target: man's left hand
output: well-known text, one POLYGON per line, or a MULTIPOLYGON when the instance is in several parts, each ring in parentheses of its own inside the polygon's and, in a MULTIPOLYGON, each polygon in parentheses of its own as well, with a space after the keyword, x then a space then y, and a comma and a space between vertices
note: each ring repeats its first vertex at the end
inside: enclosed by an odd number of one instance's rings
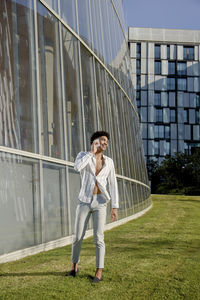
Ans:
POLYGON ((117 208, 112 208, 111 215, 112 221, 116 221, 117 219, 117 208))

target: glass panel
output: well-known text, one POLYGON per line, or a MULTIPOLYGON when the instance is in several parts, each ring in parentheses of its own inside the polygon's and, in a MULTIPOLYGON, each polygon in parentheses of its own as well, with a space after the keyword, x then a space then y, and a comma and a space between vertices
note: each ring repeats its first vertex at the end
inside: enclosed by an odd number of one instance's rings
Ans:
POLYGON ((121 151, 121 155, 122 167, 123 168, 122 173, 123 174, 127 177, 130 177, 129 164, 128 154, 127 143, 127 133, 125 127, 125 114, 124 109, 123 102, 128 101, 123 96, 119 89, 117 89, 117 101, 116 101, 118 112, 118 119, 119 137, 121 151))
POLYGON ((137 58, 136 63, 136 73, 139 74, 141 73, 141 60, 138 60, 137 58))
POLYGON ((102 22, 103 26, 102 25, 103 35, 103 40, 105 44, 105 48, 104 46, 105 52, 105 62, 108 67, 111 61, 111 48, 110 31, 110 27, 108 21, 109 21, 107 5, 106 6, 107 1, 100 1, 101 14, 102 18, 102 22))
POLYGON ((109 132, 108 117, 107 99, 106 92, 105 72, 104 68, 96 61, 95 60, 96 74, 96 78, 97 98, 97 102, 98 122, 98 129, 100 130, 104 130, 109 132))
POLYGON ((32 246, 41 243, 41 237, 40 230, 41 232, 40 215, 40 206, 39 165, 37 161, 19 156, 4 153, 0 152, 0 227, 0 255, 32 246))
POLYGON ((165 126, 165 138, 170 138, 170 127, 169 126, 165 126))
POLYGON ((83 137, 82 120, 82 116, 80 86, 79 60, 78 51, 78 41, 63 25, 62 30, 63 56, 63 61, 64 83, 65 95, 66 103, 65 101, 66 113, 67 124, 68 142, 68 160, 73 162, 75 160, 76 156, 83 148, 83 137))
POLYGON ((168 74, 170 75, 174 75, 176 71, 175 66, 175 62, 173 61, 174 62, 170 61, 168 63, 168 74))
MULTIPOLYGON (((123 185, 123 181, 120 179, 118 179, 117 181, 118 183, 118 187, 119 195, 120 203, 119 201, 120 205, 118 211, 118 218, 119 220, 125 217, 126 217, 126 202, 124 196, 123 185)), ((111 221, 110 215, 109 213, 108 218, 109 216, 108 221, 110 220, 111 221)))
POLYGON ((154 93, 155 106, 161 106, 161 93, 154 93))
POLYGON ((95 103, 94 82, 93 62, 93 58, 91 54, 86 50, 84 46, 81 45, 81 55, 82 75, 83 91, 84 113, 84 118, 86 134, 86 139, 87 149, 90 149, 91 145, 90 144, 90 137, 97 127, 97 120, 95 103))
POLYGON ((170 59, 170 45, 167 45, 167 59, 170 59))
POLYGON ((141 44, 137 44, 137 58, 140 59, 141 57, 141 44))
POLYGON ((101 5, 103 5, 103 1, 99 0, 95 0, 97 1, 90 1, 91 9, 92 26, 93 40, 93 48, 95 53, 99 56, 102 61, 104 61, 105 53, 104 47, 103 32, 103 28, 101 10, 101 5))
POLYGON ((163 122, 163 113, 162 109, 156 109, 156 122, 163 122))
POLYGON ((161 61, 155 61, 155 66, 154 64, 155 68, 155 74, 157 75, 161 74, 161 61))
POLYGON ((159 142, 158 141, 154 141, 154 153, 155 155, 159 155, 159 142))
POLYGON ((80 176, 74 169, 70 168, 68 168, 69 176, 69 184, 70 190, 69 188, 70 196, 70 210, 71 226, 71 230, 70 234, 74 233, 74 225, 76 212, 76 208, 78 203, 78 197, 81 186, 80 176))
POLYGON ((80 0, 76 3, 78 3, 78 14, 79 30, 79 34, 82 39, 91 47, 92 41, 91 27, 90 12, 90 4, 89 6, 90 1, 86 0, 80 0))
POLYGON ((137 90, 140 90, 141 88, 141 76, 139 75, 137 75, 137 87, 136 85, 137 90))
POLYGON ((58 0, 45 0, 45 1, 52 9, 56 11, 57 14, 58 12, 58 0))
POLYGON ((178 62, 177 65, 177 74, 180 75, 186 75, 186 72, 187 66, 186 62, 178 62))
POLYGON ((38 24, 39 32, 38 30, 39 60, 40 84, 41 110, 41 126, 42 132, 41 132, 43 151, 44 155, 60 158, 64 158, 63 147, 63 128, 62 107, 61 98, 62 100, 61 87, 60 58, 59 43, 58 21, 52 14, 38 2, 38 24))
POLYGON ((66 194, 67 196, 66 189, 66 176, 65 167, 49 163, 44 163, 43 166, 44 196, 44 224, 45 242, 46 242, 60 238, 66 234, 65 228, 66 226, 65 221, 66 223, 66 209, 65 204, 67 203, 66 194))
POLYGON ((131 178, 135 178, 135 169, 136 167, 134 161, 134 156, 135 158, 134 151, 135 144, 132 142, 133 138, 133 124, 135 121, 135 119, 132 119, 132 118, 131 114, 132 108, 130 104, 126 98, 124 98, 124 104, 123 102, 124 110, 124 114, 126 117, 124 118, 125 124, 125 131, 127 135, 127 147, 129 163, 130 176, 131 178))
POLYGON ((185 60, 194 60, 194 47, 192 46, 184 46, 184 55, 183 55, 185 60))
POLYGON ((176 111, 173 109, 171 109, 170 112, 170 122, 176 122, 176 111))
POLYGON ((159 130, 158 132, 159 127, 160 126, 156 125, 154 127, 154 134, 155 138, 159 138, 159 130))
POLYGON ((118 121, 119 123, 119 118, 116 100, 116 95, 115 84, 113 80, 107 75, 108 93, 107 97, 108 101, 110 117, 111 145, 112 152, 115 165, 116 171, 117 174, 121 174, 121 159, 120 148, 117 149, 116 145, 118 144, 119 138, 119 131, 118 133, 119 126, 118 121))
POLYGON ((187 79, 185 78, 178 78, 177 81, 177 89, 179 90, 186 91, 187 87, 187 79))
POLYGON ((170 90, 175 90, 175 78, 167 78, 167 89, 170 90))
POLYGON ((160 45, 155 45, 155 59, 160 59, 161 56, 160 45))
POLYGON ((77 32, 77 28, 76 11, 76 0, 60 0, 60 2, 61 18, 76 32, 77 32))
POLYGON ((164 126, 159 126, 159 138, 164 138, 164 126))
POLYGON ((125 180, 124 183, 124 191, 126 202, 126 215, 129 216, 133 214, 133 201, 132 194, 131 183, 125 180))
POLYGON ((0 21, 1 33, 0 37, 1 53, 0 82, 1 105, 0 110, 0 145, 25 150, 25 151, 38 152, 37 116, 36 90, 35 53, 34 26, 33 3, 31 0, 23 1, 8 1, 0 1, 0 21))

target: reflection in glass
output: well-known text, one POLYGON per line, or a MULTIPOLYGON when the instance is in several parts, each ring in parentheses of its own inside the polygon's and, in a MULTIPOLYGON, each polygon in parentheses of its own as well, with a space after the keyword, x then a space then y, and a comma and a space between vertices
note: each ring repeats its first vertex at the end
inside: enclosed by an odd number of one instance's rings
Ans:
POLYGON ((76 213, 76 209, 78 202, 78 197, 81 186, 80 176, 79 173, 75 172, 74 169, 70 168, 68 168, 69 177, 69 181, 70 191, 69 189, 70 194, 69 209, 70 209, 69 214, 70 212, 71 225, 70 223, 71 230, 70 234, 74 233, 74 222, 76 213))
POLYGON ((123 173, 126 177, 130 177, 129 162, 128 156, 127 141, 127 134, 125 122, 125 119, 124 102, 128 100, 124 97, 123 96, 120 90, 120 89, 117 88, 116 91, 116 101, 118 112, 118 117, 119 123, 118 121, 119 134, 119 138, 121 151, 122 171, 122 175, 123 173))
POLYGON ((175 78, 167 78, 167 89, 170 90, 175 90, 175 78))
POLYGON ((77 31, 77 27, 76 10, 76 0, 60 0, 60 5, 61 17, 76 33, 77 31))
POLYGON ((107 99, 109 108, 110 116, 110 130, 111 138, 112 152, 115 165, 116 173, 119 174, 121 173, 121 147, 116 147, 116 145, 119 145, 120 138, 119 133, 119 115, 116 100, 116 88, 115 83, 107 74, 106 79, 107 79, 108 91, 107 99))
POLYGON ((99 130, 104 130, 109 132, 108 117, 108 111, 107 104, 106 91, 105 72, 104 68, 95 60, 96 81, 97 95, 97 104, 98 122, 98 126, 99 130))
POLYGON ((183 59, 186 60, 194 60, 194 46, 184 46, 183 49, 183 59))
POLYGON ((177 81, 177 89, 182 91, 186 91, 187 87, 187 79, 185 78, 178 78, 177 81))
POLYGON ((34 19, 33 16, 33 1, 27 0, 25 6, 18 1, 4 0, 0 0, 0 25, 1 29, 0 42, 1 63, 0 74, 0 93, 1 97, 0 114, 0 145, 20 149, 27 151, 36 152, 38 151, 37 123, 36 102, 36 84, 35 61, 34 19))
POLYGON ((57 14, 58 12, 58 1, 60 0, 45 0, 45 1, 52 9, 56 11, 57 14))
POLYGON ((63 67, 64 77, 65 101, 67 125, 68 140, 68 155, 67 159, 72 162, 75 160, 76 156, 83 148, 83 138, 82 119, 81 110, 80 77, 79 65, 78 46, 78 41, 63 25, 62 30, 62 35, 63 57, 63 67))
MULTIPOLYGON (((91 30, 92 30, 91 26, 91 22, 90 15, 91 15, 90 10, 90 1, 86 0, 80 0, 77 2, 78 6, 78 15, 79 31, 79 35, 90 47, 92 43, 92 35, 91 30)), ((95 0, 94 2, 96 2, 95 0)))
POLYGON ((41 127, 42 132, 41 132, 43 151, 43 155, 59 158, 64 158, 63 149, 63 125, 61 97, 61 80, 60 63, 59 42, 58 21, 51 13, 38 2, 38 26, 39 30, 38 34, 39 56, 40 85, 41 111, 41 127))
POLYGON ((186 62, 178 62, 177 65, 177 74, 180 75, 186 75, 186 72, 187 66, 186 62))
POLYGON ((91 145, 90 144, 90 137, 92 133, 96 130, 97 126, 97 122, 95 103, 94 82, 93 62, 93 58, 91 54, 81 45, 81 59, 82 75, 83 93, 84 115, 85 129, 86 133, 86 137, 87 149, 90 149, 91 145))
POLYGON ((155 59, 160 59, 161 57, 160 45, 155 45, 155 59))
POLYGON ((93 36, 92 35, 93 44, 93 49, 96 55, 97 54, 98 55, 100 59, 104 62, 105 52, 104 47, 104 43, 108 42, 104 40, 103 37, 103 27, 104 27, 102 23, 102 16, 100 12, 101 8, 101 5, 103 5, 103 1, 101 0, 97 0, 95 1, 90 1, 91 9, 92 30, 93 36))
POLYGON ((173 61, 169 61, 168 64, 168 74, 170 75, 174 75, 176 73, 175 62, 173 61))
POLYGON ((66 188, 65 184, 66 180, 65 167, 49 163, 43 163, 43 171, 44 193, 44 233, 45 233, 44 237, 46 242, 60 238, 66 234, 65 228, 66 218, 66 211, 65 204, 67 203, 66 196, 66 188))
POLYGON ((39 165, 37 161, 19 156, 0 152, 0 227, 0 255, 35 245, 41 243, 40 202, 39 165))
POLYGON ((154 63, 155 69, 155 74, 157 75, 161 74, 161 61, 155 61, 155 65, 154 63))

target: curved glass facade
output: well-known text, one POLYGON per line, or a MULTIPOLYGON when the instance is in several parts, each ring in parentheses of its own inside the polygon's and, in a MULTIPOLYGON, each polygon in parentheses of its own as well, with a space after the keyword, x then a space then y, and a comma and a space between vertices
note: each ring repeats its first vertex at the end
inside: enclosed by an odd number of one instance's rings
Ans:
MULTIPOLYGON (((72 235, 77 198, 80 186, 79 174, 72 169, 78 151, 90 149, 89 136, 96 130, 108 130, 111 134, 111 143, 107 154, 114 159, 119 187, 120 200, 119 219, 131 216, 145 209, 151 205, 150 195, 136 105, 133 99, 133 88, 131 77, 129 52, 124 27, 122 0, 64 0, 60 1, 52 0, 1 0, 0 6, 0 168, 0 256, 22 249, 60 239, 72 235)), ((108 210, 107 223, 111 222, 109 205, 108 210)))

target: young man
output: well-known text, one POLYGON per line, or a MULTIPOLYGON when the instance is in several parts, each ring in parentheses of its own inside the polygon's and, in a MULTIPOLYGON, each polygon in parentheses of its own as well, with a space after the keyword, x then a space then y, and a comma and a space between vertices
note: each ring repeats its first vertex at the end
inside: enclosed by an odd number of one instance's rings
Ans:
POLYGON ((91 137, 91 152, 80 152, 75 161, 74 169, 80 173, 82 181, 81 189, 78 198, 79 202, 76 210, 75 231, 72 247, 72 264, 73 262, 72 270, 66 275, 75 277, 78 271, 78 264, 80 256, 81 245, 91 213, 93 217, 94 240, 96 247, 96 272, 92 283, 97 283, 102 280, 102 270, 104 267, 105 246, 104 241, 104 227, 106 220, 106 207, 109 200, 112 199, 112 209, 111 213, 112 221, 117 220, 117 208, 119 207, 118 200, 118 189, 113 160, 102 153, 107 149, 110 136, 106 131, 96 131, 91 137), (109 186, 109 192, 106 190, 107 182, 109 186))

